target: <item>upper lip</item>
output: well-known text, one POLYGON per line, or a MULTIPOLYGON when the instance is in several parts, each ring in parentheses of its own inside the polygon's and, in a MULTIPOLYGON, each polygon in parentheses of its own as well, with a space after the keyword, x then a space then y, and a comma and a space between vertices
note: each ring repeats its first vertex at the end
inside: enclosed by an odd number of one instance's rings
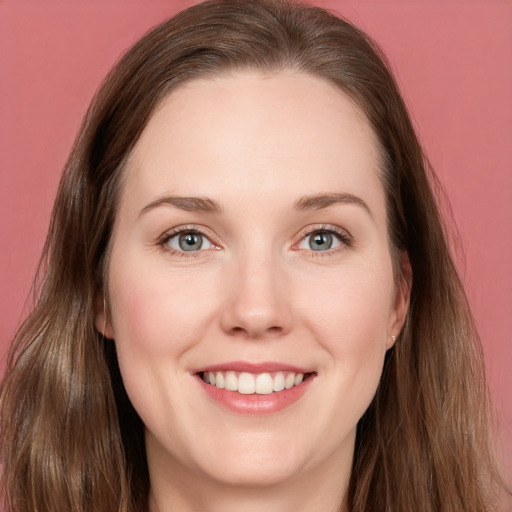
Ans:
POLYGON ((279 362, 262 362, 256 363, 244 361, 231 361, 198 368, 192 371, 192 373, 223 371, 227 371, 244 372, 256 374, 275 372, 284 371, 303 374, 312 372, 313 370, 302 368, 297 366, 279 362))

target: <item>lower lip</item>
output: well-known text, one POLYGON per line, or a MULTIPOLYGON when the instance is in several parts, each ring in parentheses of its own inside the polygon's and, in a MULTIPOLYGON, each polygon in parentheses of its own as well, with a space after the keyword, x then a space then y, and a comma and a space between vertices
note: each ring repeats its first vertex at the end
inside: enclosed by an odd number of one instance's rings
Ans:
POLYGON ((243 394, 233 391, 218 388, 210 384, 206 383, 198 376, 196 376, 203 389, 210 398, 224 407, 231 411, 239 414, 252 415, 258 415, 271 414, 282 410, 299 400, 306 392, 309 388, 311 383, 314 379, 314 375, 311 375, 299 385, 291 388, 265 395, 259 394, 243 394))

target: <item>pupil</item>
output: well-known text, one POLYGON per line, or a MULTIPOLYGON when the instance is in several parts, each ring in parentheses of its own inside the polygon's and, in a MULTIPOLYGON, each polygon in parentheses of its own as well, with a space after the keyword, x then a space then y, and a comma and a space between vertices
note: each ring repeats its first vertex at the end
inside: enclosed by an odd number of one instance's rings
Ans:
POLYGON ((182 250, 187 251, 197 250, 201 248, 202 243, 202 239, 201 235, 194 233, 184 233, 179 238, 179 245, 182 250))
POLYGON ((312 250, 317 251, 326 250, 330 248, 332 244, 332 235, 328 233, 322 232, 324 233, 318 233, 313 236, 311 241, 310 246, 312 250))

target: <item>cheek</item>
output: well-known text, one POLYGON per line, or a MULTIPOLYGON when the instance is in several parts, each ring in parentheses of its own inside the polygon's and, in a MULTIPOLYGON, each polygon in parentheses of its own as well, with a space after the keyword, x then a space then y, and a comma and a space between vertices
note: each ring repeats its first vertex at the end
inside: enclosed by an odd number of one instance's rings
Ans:
POLYGON ((333 355, 338 355, 340 360, 344 360, 346 356, 366 355, 374 350, 376 345, 385 345, 389 323, 393 313, 392 309, 394 285, 390 266, 376 264, 374 265, 354 266, 323 276, 316 276, 315 282, 301 285, 298 293, 311 328, 320 333, 319 338, 333 355), (309 293, 302 293, 307 289, 309 293))
POLYGON ((199 339, 208 307, 215 295, 207 280, 198 281, 192 273, 172 274, 157 267, 146 269, 139 267, 133 272, 123 272, 119 270, 111 275, 110 282, 114 336, 122 350, 135 350, 148 357, 156 357, 171 352, 177 354, 199 339))
POLYGON ((344 415, 350 414, 354 421, 358 420, 370 403, 380 380, 386 349, 389 322, 392 314, 392 300, 394 287, 391 270, 377 266, 359 269, 352 267, 350 272, 339 274, 331 278, 324 288, 324 292, 311 294, 307 301, 311 308, 308 315, 308 328, 315 333, 315 340, 329 356, 327 369, 336 381, 335 387, 343 398, 344 415))
POLYGON ((216 294, 208 284, 209 280, 203 274, 199 280, 199 273, 171 272, 162 265, 137 265, 137 258, 132 262, 125 260, 113 262, 109 279, 109 294, 111 303, 112 323, 119 365, 127 393, 140 416, 147 425, 165 425, 171 430, 170 419, 179 414, 180 406, 179 399, 186 377, 183 371, 182 355, 204 339, 206 330, 210 324, 208 314, 214 303, 216 294))

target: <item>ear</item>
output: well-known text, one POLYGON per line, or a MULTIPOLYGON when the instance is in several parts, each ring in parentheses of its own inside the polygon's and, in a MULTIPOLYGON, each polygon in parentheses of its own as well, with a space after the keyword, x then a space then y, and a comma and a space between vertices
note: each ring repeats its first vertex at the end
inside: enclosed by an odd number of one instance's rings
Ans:
POLYGON ((387 349, 391 348, 400 334, 404 324, 409 306, 413 280, 412 269, 408 254, 405 250, 401 252, 400 270, 400 274, 395 287, 395 294, 393 308, 390 318, 390 322, 386 345, 387 349))
POLYGON ((98 292, 95 302, 95 326, 99 333, 103 335, 106 339, 114 339, 114 335, 113 328, 111 322, 108 308, 106 302, 105 297, 103 292, 98 292))

